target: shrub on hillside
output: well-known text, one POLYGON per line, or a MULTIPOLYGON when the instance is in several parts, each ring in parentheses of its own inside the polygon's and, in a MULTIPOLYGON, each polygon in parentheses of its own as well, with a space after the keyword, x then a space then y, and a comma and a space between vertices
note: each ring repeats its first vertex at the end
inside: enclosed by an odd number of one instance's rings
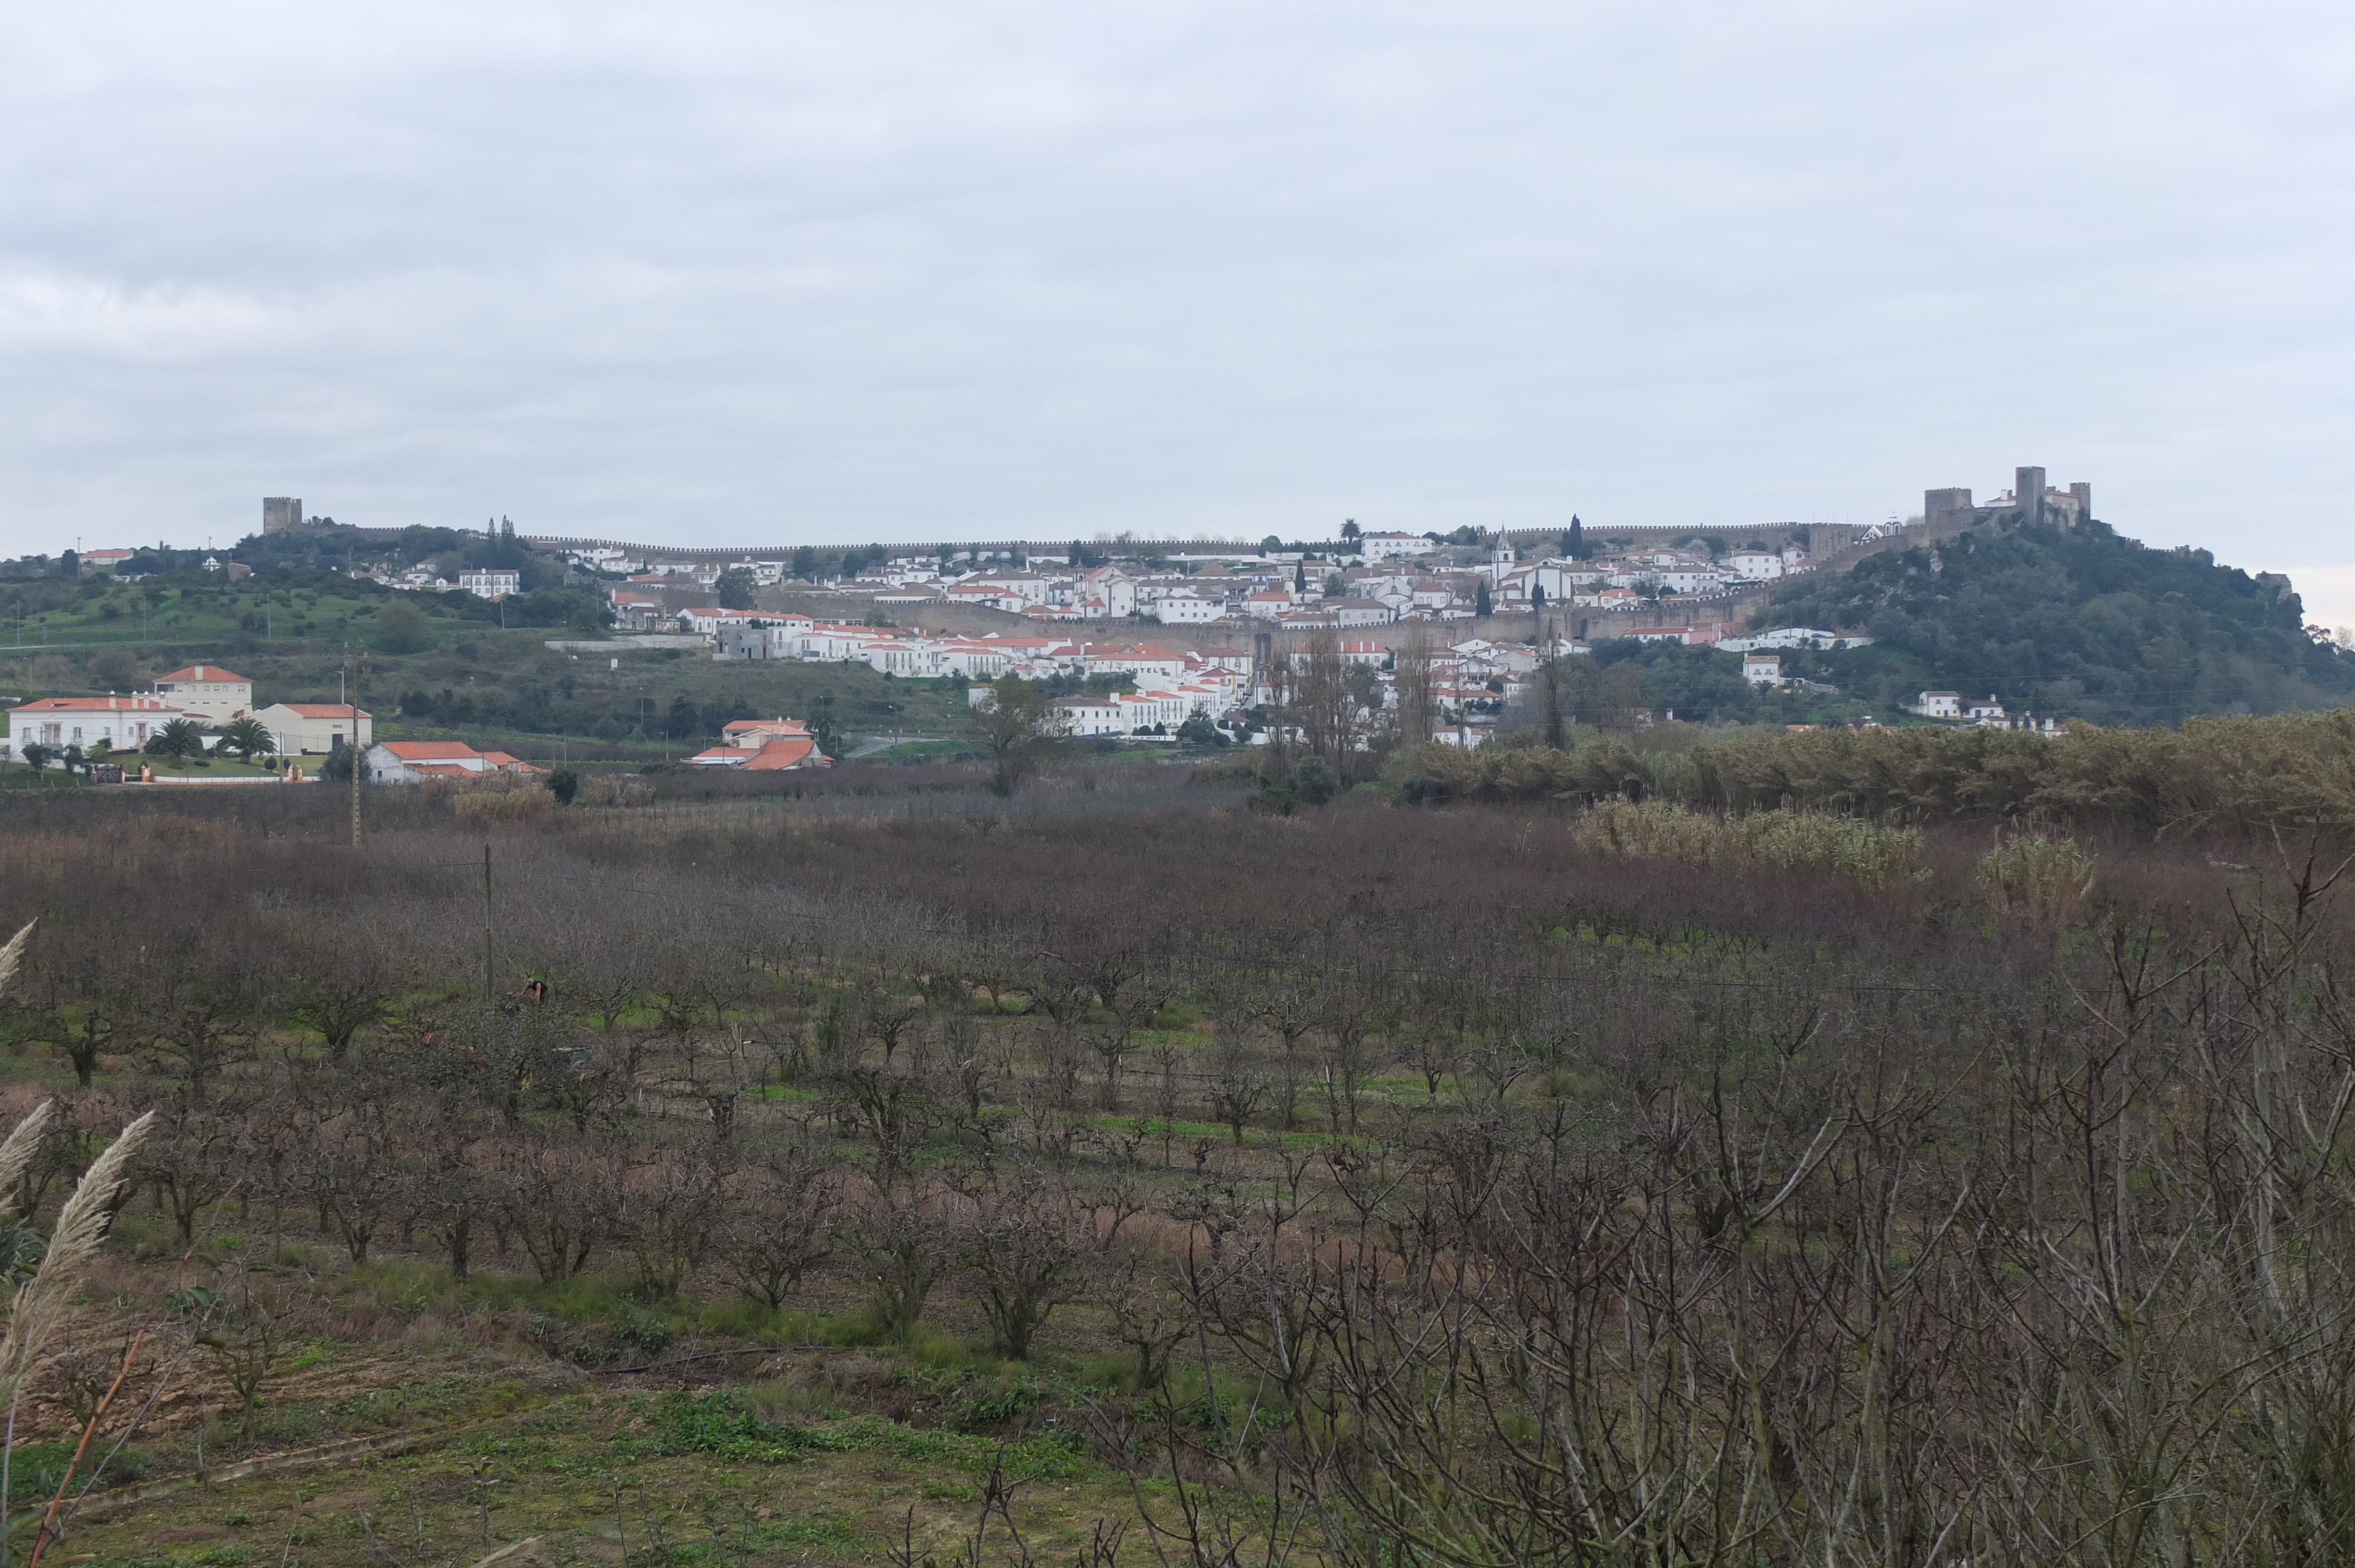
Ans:
POLYGON ((1581 815, 1572 832, 1579 845, 1589 853, 1673 860, 1694 866, 1721 865, 1753 870, 1833 872, 1871 887, 1898 887, 1918 876, 1920 831, 1882 827, 1851 819, 1781 809, 1732 818, 1696 811, 1665 801, 1637 802, 1607 799, 1581 815))
POLYGON ((2005 838, 1977 864, 1977 877, 1997 914, 2039 927, 2057 927, 2067 920, 2092 893, 2094 859, 2073 839, 2049 837, 2041 833, 2026 833, 2005 838))

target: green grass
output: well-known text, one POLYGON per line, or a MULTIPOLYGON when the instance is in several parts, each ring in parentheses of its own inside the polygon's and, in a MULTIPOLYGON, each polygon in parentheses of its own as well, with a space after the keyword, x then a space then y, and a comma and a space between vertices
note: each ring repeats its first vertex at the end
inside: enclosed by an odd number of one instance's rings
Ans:
POLYGON ((158 775, 199 778, 240 778, 263 779, 278 777, 274 770, 244 763, 230 757, 216 757, 201 759, 119 753, 104 760, 124 767, 126 777, 133 777, 143 763, 158 775))
MULTIPOLYGON (((537 760, 559 755, 569 736, 575 754, 592 747, 621 758, 649 760, 682 757, 711 740, 702 734, 666 742, 659 730, 674 698, 741 716, 813 716, 824 711, 845 735, 901 730, 953 736, 969 716, 963 680, 896 680, 861 664, 720 661, 692 652, 614 649, 609 655, 559 653, 544 643, 573 635, 555 626, 509 630, 447 611, 434 596, 398 596, 428 610, 431 646, 398 655, 376 649, 375 614, 395 597, 372 590, 346 598, 322 573, 307 588, 222 583, 167 590, 152 605, 141 586, 92 577, 69 594, 65 607, 16 620, 7 585, 0 585, 0 692, 10 697, 96 694, 141 687, 166 670, 195 662, 218 663, 254 680, 256 703, 336 701, 351 643, 368 646, 359 694, 383 738, 454 738, 505 747, 537 760), (403 715, 403 697, 425 693, 432 715, 403 715)), ((962 747, 951 740, 915 740, 918 748, 962 747)))

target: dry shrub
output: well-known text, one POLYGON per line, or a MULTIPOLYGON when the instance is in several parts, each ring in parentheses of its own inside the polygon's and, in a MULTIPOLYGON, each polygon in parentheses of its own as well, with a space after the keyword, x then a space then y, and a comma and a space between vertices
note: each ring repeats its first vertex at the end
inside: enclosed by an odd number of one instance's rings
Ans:
POLYGON ((1918 878, 1919 830, 1886 828, 1851 819, 1784 809, 1731 817, 1697 812, 1666 802, 1635 802, 1614 799, 1604 800, 1581 815, 1572 833, 1581 848, 1592 853, 1667 859, 1695 866, 1725 865, 1757 870, 1832 872, 1874 888, 1897 887, 1918 878))
POLYGON ((520 788, 468 789, 454 794, 452 800, 453 815, 460 821, 481 823, 528 821, 538 820, 555 808, 554 796, 546 787, 531 782, 520 788))
POLYGON ((1992 907, 2000 916, 2040 927, 2055 927, 2066 922, 2092 892, 2094 859, 2073 839, 2027 832, 2001 840, 1978 863, 1976 874, 1992 907))
POLYGON ((582 779, 577 798, 579 803, 591 806, 632 807, 647 805, 653 801, 655 792, 651 784, 612 775, 597 775, 582 779))
POLYGON ((1517 745, 1508 736, 1470 752, 1437 745, 1403 749, 1389 764, 1394 779, 1418 778, 1443 796, 1497 800, 1584 794, 1671 800, 1698 808, 1733 811, 1795 806, 1878 820, 2022 819, 2176 834, 2213 830, 2355 832, 2355 708, 2323 713, 2191 719, 2177 729, 2106 729, 2075 722, 2062 735, 1922 726, 1859 732, 1733 733, 1676 749, 1606 737, 1563 750, 1517 745))

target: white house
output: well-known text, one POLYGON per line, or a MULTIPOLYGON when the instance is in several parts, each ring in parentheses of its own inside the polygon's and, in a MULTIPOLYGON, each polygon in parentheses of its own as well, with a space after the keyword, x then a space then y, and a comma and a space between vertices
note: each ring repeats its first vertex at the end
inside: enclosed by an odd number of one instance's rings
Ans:
POLYGON ((1423 536, 1412 534, 1386 532, 1361 535, 1357 543, 1359 554, 1369 563, 1418 556, 1435 548, 1432 542, 1423 536))
POLYGON ((1751 652, 1743 655, 1742 673, 1745 680, 1753 683, 1770 687, 1781 684, 1783 680, 1780 655, 1769 653, 1751 652))
POLYGON ((1099 696, 1058 698, 1054 705, 1062 718, 1062 733, 1077 736, 1086 736, 1127 734, 1130 726, 1124 727, 1120 702, 1116 696, 1099 696))
POLYGON ((1322 608, 1332 616, 1334 624, 1338 627, 1361 626, 1391 623, 1398 619, 1396 610, 1376 599, 1349 597, 1326 599, 1322 608))
POLYGON ((2002 726, 2008 715, 2005 707, 1993 694, 1982 702, 1975 701, 1966 705, 1964 712, 1965 717, 1984 726, 1992 727, 2002 726))
POLYGON ((1206 598, 1191 590, 1166 593, 1152 607, 1163 623, 1175 625, 1209 623, 1223 619, 1226 613, 1224 599, 1206 598))
POLYGON ((77 744, 87 751, 101 741, 117 750, 136 750, 166 723, 186 717, 201 717, 151 696, 134 694, 100 697, 58 697, 35 700, 8 710, 9 730, 5 754, 21 761, 25 745, 38 744, 54 750, 77 744))
POLYGON ((1670 567, 1658 570, 1656 575, 1668 592, 1675 594, 1700 593, 1713 591, 1724 586, 1726 578, 1724 574, 1712 568, 1692 567, 1670 567))
MULTIPOLYGON (((351 741, 356 710, 348 704, 274 704, 252 715, 272 734, 274 750, 284 756, 330 752, 351 741)), ((373 740, 372 715, 363 709, 357 711, 357 743, 365 749, 373 740)))
POLYGON ((1096 645, 1086 650, 1083 667, 1089 675, 1131 675, 1142 685, 1175 680, 1186 672, 1188 661, 1185 652, 1152 644, 1114 646, 1096 645))
POLYGON ((1961 700, 1958 693, 1952 691, 1925 691, 1920 694, 1920 700, 1915 711, 1924 716, 1935 718, 1956 718, 1961 716, 1961 700))
POLYGON ((250 712, 252 701, 251 680, 218 667, 199 664, 177 670, 155 679, 153 694, 158 699, 211 725, 220 725, 250 712))
POLYGON ((1726 565, 1737 578, 1751 581, 1771 580, 1784 575, 1785 566, 1782 556, 1777 553, 1762 550, 1742 549, 1732 552, 1726 558, 1726 565))
POLYGON ((496 600, 519 591, 519 572, 507 570, 468 570, 461 572, 458 581, 460 588, 481 598, 496 600))

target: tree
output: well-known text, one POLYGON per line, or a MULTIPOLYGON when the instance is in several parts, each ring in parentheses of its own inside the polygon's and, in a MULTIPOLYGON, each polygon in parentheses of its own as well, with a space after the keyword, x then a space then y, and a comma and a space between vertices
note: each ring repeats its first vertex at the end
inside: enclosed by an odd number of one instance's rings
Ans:
POLYGON ((1341 530, 1341 538, 1354 543, 1361 537, 1361 530, 1353 519, 1345 521, 1341 530))
POLYGON ((51 758, 52 753, 49 747, 38 742, 29 742, 19 747, 19 755, 32 773, 37 775, 44 770, 51 758))
POLYGON ((1585 542, 1582 520, 1574 514, 1570 528, 1562 535, 1561 552, 1565 557, 1575 560, 1582 560, 1588 557, 1591 550, 1585 542))
POLYGON ((816 550, 813 547, 805 545, 795 548, 792 557, 792 572, 795 578, 806 581, 815 581, 818 568, 816 550))
POLYGON ((751 571, 742 567, 730 567, 720 573, 716 585, 719 604, 721 609, 755 609, 756 583, 751 571))
POLYGON ((220 747, 234 752, 249 764, 254 757, 271 751, 274 743, 270 732, 259 720, 249 715, 233 719, 221 732, 219 741, 220 747))
MULTIPOLYGON (((357 754, 353 747, 342 743, 339 736, 319 770, 320 780, 332 783, 349 783, 357 754)), ((366 782, 370 774, 364 763, 360 763, 362 782, 366 782)))
POLYGON ((183 717, 166 722, 148 740, 144 747, 148 754, 172 758, 185 758, 203 753, 204 747, 201 728, 195 720, 183 717))
POLYGON ((577 796, 581 780, 577 771, 568 768, 560 768, 552 772, 549 779, 549 789, 559 804, 570 804, 577 796))
POLYGON ((1058 1306, 1076 1296, 1088 1282, 1082 1268, 1095 1243, 1093 1215, 1035 1171, 1023 1171, 1007 1180, 991 1180, 966 1194, 975 1208, 975 1220, 964 1238, 964 1256, 979 1287, 975 1294, 999 1354, 1026 1361, 1037 1333, 1058 1306))
POLYGON ((1207 713, 1198 711, 1188 715, 1176 733, 1179 740, 1193 745, 1224 746, 1229 742, 1207 713))
POLYGON ((1327 575, 1324 585, 1324 595, 1328 598, 1341 598, 1347 593, 1347 582, 1342 573, 1337 570, 1327 575))
POLYGON ((808 1270, 825 1262, 837 1246, 842 1184, 840 1174, 818 1160, 791 1150, 772 1155, 748 1175, 753 1186, 732 1209, 720 1234, 719 1266, 735 1288, 751 1299, 779 1308, 808 1270))
POLYGON ((1432 739, 1437 718, 1432 638, 1427 625, 1418 623, 1394 653, 1394 686, 1397 702, 1396 720, 1400 742, 1404 747, 1422 746, 1432 739))
POLYGON ((992 789, 1000 795, 1010 795, 1050 745, 1068 726, 1065 715, 1033 683, 1008 674, 997 680, 968 722, 968 736, 991 755, 995 769, 992 789))
POLYGON ((1476 617, 1486 618, 1493 614, 1494 607, 1489 583, 1484 578, 1478 582, 1476 592, 1475 611, 1476 617))
POLYGON ((1531 600, 1533 613, 1542 614, 1546 607, 1547 598, 1542 584, 1532 585, 1531 600))
POLYGON ((1314 757, 1323 761, 1336 779, 1346 778, 1361 758, 1360 746, 1381 703, 1377 674, 1370 667, 1344 660, 1337 633, 1322 629, 1311 635, 1305 656, 1295 662, 1285 712, 1314 757))
POLYGON ((394 654, 407 654, 423 652, 432 646, 433 640, 428 619, 417 604, 406 598, 396 598, 377 611, 374 621, 374 643, 380 652, 394 654))
POLYGON ((1283 542, 1280 536, 1271 534, 1261 541, 1260 548, 1262 554, 1271 556, 1280 551, 1283 547, 1283 542))
POLYGON ((1295 596, 1305 596, 1306 588, 1305 565, 1305 560, 1295 564, 1294 588, 1295 596))
POLYGON ((919 1323, 927 1299, 955 1255, 955 1235, 944 1221, 929 1213, 925 1195, 914 1194, 904 1197, 884 1196, 866 1210, 852 1232, 866 1266, 871 1291, 871 1308, 876 1326, 894 1340, 905 1341, 919 1323))

